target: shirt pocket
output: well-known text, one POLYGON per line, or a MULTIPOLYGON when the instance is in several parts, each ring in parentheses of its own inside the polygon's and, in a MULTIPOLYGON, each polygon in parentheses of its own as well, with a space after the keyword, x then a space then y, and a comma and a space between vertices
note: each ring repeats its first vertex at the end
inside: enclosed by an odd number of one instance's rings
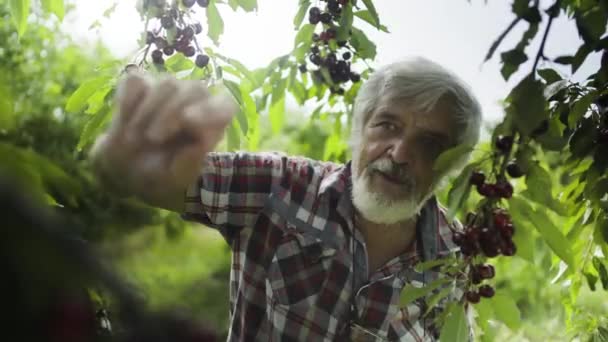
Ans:
POLYGON ((273 300, 279 304, 292 305, 310 299, 312 305, 314 296, 320 292, 327 280, 328 273, 333 257, 336 253, 336 249, 329 246, 313 234, 295 229, 288 229, 278 246, 273 257, 268 270, 267 284, 272 292, 273 300))

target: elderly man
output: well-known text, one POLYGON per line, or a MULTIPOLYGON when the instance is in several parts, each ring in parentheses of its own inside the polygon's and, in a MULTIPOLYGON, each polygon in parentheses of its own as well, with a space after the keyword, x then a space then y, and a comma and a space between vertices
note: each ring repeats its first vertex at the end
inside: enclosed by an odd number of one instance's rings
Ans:
POLYGON ((141 77, 131 76, 122 83, 118 95, 119 109, 112 126, 97 142, 93 152, 99 173, 107 183, 126 194, 138 196, 150 204, 182 213, 184 218, 200 222, 219 231, 233 250, 230 289, 230 318, 229 340, 289 341, 370 340, 432 341, 438 337, 437 328, 431 323, 439 309, 424 317, 426 302, 422 299, 401 308, 400 295, 406 285, 420 287, 437 278, 438 274, 431 270, 416 272, 413 267, 417 262, 436 259, 457 250, 451 239, 451 232, 459 227, 449 225, 433 194, 445 173, 436 172, 432 167, 441 153, 462 143, 473 144, 478 140, 481 116, 479 103, 460 79, 437 64, 422 58, 411 58, 379 68, 362 86, 355 101, 351 143, 353 160, 343 165, 274 153, 215 153, 211 151, 221 138, 224 127, 230 122, 234 108, 212 95, 199 83, 168 79, 152 84, 141 77))

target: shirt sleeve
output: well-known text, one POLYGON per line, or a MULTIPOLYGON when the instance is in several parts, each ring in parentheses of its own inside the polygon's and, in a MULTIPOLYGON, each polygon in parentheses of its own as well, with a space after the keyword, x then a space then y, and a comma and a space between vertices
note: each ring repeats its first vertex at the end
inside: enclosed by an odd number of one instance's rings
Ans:
POLYGON ((187 188, 185 196, 185 210, 182 214, 182 218, 198 222, 219 230, 228 240, 244 227, 251 227, 256 221, 260 213, 267 203, 269 196, 273 193, 281 194, 292 189, 295 184, 312 187, 313 179, 318 179, 321 172, 329 166, 334 164, 316 161, 302 157, 289 157, 284 154, 275 152, 253 153, 209 153, 203 165, 201 174, 197 181, 187 188))

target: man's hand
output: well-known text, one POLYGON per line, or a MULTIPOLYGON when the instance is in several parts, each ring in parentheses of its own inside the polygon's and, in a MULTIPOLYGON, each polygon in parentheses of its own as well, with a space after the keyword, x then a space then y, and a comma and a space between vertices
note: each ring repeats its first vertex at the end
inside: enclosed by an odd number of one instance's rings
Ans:
POLYGON ((117 96, 118 110, 108 131, 97 139, 91 153, 95 169, 101 180, 114 191, 123 195, 135 195, 152 205, 176 211, 182 211, 184 203, 184 190, 196 180, 201 171, 206 154, 211 151, 221 139, 225 128, 230 122, 237 107, 226 98, 210 96, 206 87, 199 81, 180 81, 168 78, 153 83, 140 75, 131 74, 118 85, 117 96))

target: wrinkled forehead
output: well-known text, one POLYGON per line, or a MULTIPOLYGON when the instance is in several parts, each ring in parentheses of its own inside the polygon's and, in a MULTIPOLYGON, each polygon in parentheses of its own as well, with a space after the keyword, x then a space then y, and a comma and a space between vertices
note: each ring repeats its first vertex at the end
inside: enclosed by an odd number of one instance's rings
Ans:
POLYGON ((371 120, 378 117, 387 115, 392 116, 399 120, 404 121, 409 120, 413 115, 417 126, 427 129, 444 132, 448 135, 455 130, 458 123, 456 116, 457 109, 452 99, 448 96, 443 96, 433 104, 428 104, 427 106, 415 105, 416 101, 406 98, 399 98, 384 96, 379 101, 374 110, 366 114, 364 121, 365 126, 371 120))

